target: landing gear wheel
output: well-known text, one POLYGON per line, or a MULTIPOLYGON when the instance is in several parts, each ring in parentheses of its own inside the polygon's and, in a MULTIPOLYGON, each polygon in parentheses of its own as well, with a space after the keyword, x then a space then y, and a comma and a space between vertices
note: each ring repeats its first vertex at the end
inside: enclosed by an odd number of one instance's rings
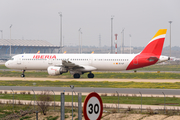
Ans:
POLYGON ((22 79, 24 77, 26 76, 23 74, 21 74, 22 79))
POLYGON ((94 78, 94 74, 93 73, 89 73, 88 76, 88 78, 94 78))
POLYGON ((22 78, 25 77, 25 73, 24 75, 25 71, 24 69, 23 72, 21 75, 22 78))
POLYGON ((72 76, 75 78, 80 78, 80 74, 76 73, 72 76))

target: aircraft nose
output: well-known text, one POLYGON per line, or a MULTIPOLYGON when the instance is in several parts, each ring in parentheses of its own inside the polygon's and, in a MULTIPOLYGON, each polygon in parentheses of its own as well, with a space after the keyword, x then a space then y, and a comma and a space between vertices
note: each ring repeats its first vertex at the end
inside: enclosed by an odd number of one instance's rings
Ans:
POLYGON ((9 66, 9 62, 8 60, 5 64, 6 68, 7 67, 9 66))

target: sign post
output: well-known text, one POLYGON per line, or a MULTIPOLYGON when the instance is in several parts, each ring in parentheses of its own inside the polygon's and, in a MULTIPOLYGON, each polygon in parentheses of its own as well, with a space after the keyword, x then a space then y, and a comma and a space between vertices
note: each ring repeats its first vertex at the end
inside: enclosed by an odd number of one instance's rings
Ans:
POLYGON ((83 112, 85 120, 100 120, 102 115, 103 109, 103 105, 101 97, 95 92, 90 93, 88 96, 86 96, 83 107, 83 112))

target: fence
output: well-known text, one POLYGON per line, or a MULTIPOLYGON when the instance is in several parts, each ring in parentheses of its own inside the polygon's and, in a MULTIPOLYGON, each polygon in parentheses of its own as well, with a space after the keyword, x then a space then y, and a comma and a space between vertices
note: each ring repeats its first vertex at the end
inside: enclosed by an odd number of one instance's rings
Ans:
MULTIPOLYGON (((180 103, 180 99, 175 96, 167 97, 169 96, 164 93, 166 92, 162 92, 162 95, 143 95, 143 91, 139 91, 139 94, 123 94, 117 91, 113 92, 115 93, 106 94, 108 93, 101 93, 99 94, 101 97, 103 101, 103 107, 104 111, 102 112, 117 113, 122 113, 133 112, 137 113, 158 114, 179 114, 180 112, 180 107, 178 107, 180 103)), ((9 118, 20 118, 28 114, 33 113, 35 118, 38 119, 38 113, 43 113, 41 108, 40 110, 40 105, 39 96, 45 94, 41 94, 45 91, 38 92, 33 90, 31 91, 25 91, 19 92, 13 91, 11 88, 11 91, 0 91, 1 96, 0 97, 0 103, 3 107, 5 109, 12 109, 11 114, 6 116, 4 119, 9 118), (25 106, 22 110, 18 111, 17 109, 22 108, 18 106, 25 106), (30 99, 28 100, 21 100, 23 95, 25 97, 22 99, 30 99)), ((88 93, 77 93, 73 90, 72 92, 60 92, 48 91, 48 95, 52 96, 51 97, 51 101, 50 99, 46 101, 46 106, 48 102, 48 106, 52 108, 49 111, 56 113, 59 119, 63 119, 68 117, 66 113, 68 113, 69 117, 72 117, 72 118, 81 120, 82 118, 82 110, 83 102, 85 98, 88 93)))

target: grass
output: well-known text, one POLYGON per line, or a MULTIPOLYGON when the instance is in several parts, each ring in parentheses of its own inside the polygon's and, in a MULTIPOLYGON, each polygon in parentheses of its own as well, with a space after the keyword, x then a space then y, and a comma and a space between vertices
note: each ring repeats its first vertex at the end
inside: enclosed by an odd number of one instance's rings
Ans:
POLYGON ((29 86, 46 87, 69 87, 70 85, 74 85, 76 87, 88 87, 109 88, 155 88, 160 89, 164 88, 169 89, 180 89, 180 82, 172 83, 160 83, 142 82, 119 82, 101 81, 90 82, 86 81, 22 81, 18 80, 12 81, 5 81, 1 80, 0 85, 1 86, 29 86), (33 84, 36 83, 35 85, 33 84))
MULTIPOLYGON (((164 97, 143 97, 142 100, 142 104, 145 105, 163 105, 164 103, 164 97)), ((120 104, 141 104, 141 97, 137 96, 136 97, 126 96, 120 96, 119 98, 120 104)), ((101 96, 101 98, 104 104, 105 103, 112 103, 117 104, 118 102, 118 97, 116 96, 101 96)), ((33 101, 34 99, 33 95, 28 95, 16 94, 15 93, 14 98, 16 101, 17 104, 19 100, 31 100, 33 101)), ((177 105, 175 106, 180 106, 180 98, 172 97, 166 97, 166 103, 173 103, 177 105)), ((13 95, 11 94, 1 94, 0 99, 13 99, 13 95)), ((70 95, 65 95, 65 102, 72 102, 72 96, 70 95)), ((60 101, 60 95, 55 95, 55 101, 60 101)), ((78 96, 75 96, 74 94, 73 100, 74 102, 78 102, 78 96)), ((86 96, 82 96, 82 102, 84 101, 86 96)), ((52 95, 53 100, 54 102, 54 96, 52 95)), ((38 96, 39 95, 36 95, 36 99, 38 96)), ((33 104, 33 102, 31 103, 33 104)))
POLYGON ((4 65, 0 65, 0 69, 10 69, 8 68, 4 65))
MULTIPOLYGON (((180 73, 142 73, 144 72, 140 73, 128 73, 108 72, 104 73, 106 72, 93 72, 95 76, 95 78, 110 78, 114 79, 112 78, 123 79, 180 79, 180 73)), ((48 78, 73 78, 73 76, 68 73, 64 73, 63 75, 53 76, 48 75, 48 73, 46 72, 38 72, 32 71, 29 71, 25 72, 26 77, 28 77, 47 78, 48 81, 48 78)), ((19 71, 1 71, 0 73, 0 77, 21 77, 19 76, 23 73, 19 71)), ((87 74, 89 73, 84 73, 86 74, 81 75, 81 78, 87 78, 87 74)))
MULTIPOLYGON (((155 65, 157 64, 150 66, 142 68, 136 69, 138 71, 180 71, 180 65, 155 65)), ((10 69, 8 68, 4 65, 0 65, 0 69, 10 69)))
POLYGON ((60 117, 59 116, 53 117, 54 116, 45 117, 48 119, 46 120, 56 120, 60 117))
MULTIPOLYGON (((10 104, 5 104, 7 105, 1 104, 0 105, 0 119, 6 117, 8 115, 12 114, 13 110, 12 112, 13 108, 12 110, 13 106, 10 104)), ((33 106, 27 106, 15 105, 14 107, 15 113, 19 113, 19 110, 26 110, 31 108, 29 107, 33 108, 33 106)))
POLYGON ((138 71, 180 71, 180 65, 152 65, 147 67, 136 69, 138 71))
POLYGON ((153 65, 151 66, 150 66, 142 68, 136 69, 138 71, 180 71, 180 65, 153 65))
POLYGON ((31 118, 30 116, 25 116, 21 118, 19 119, 22 120, 23 120, 31 118))

